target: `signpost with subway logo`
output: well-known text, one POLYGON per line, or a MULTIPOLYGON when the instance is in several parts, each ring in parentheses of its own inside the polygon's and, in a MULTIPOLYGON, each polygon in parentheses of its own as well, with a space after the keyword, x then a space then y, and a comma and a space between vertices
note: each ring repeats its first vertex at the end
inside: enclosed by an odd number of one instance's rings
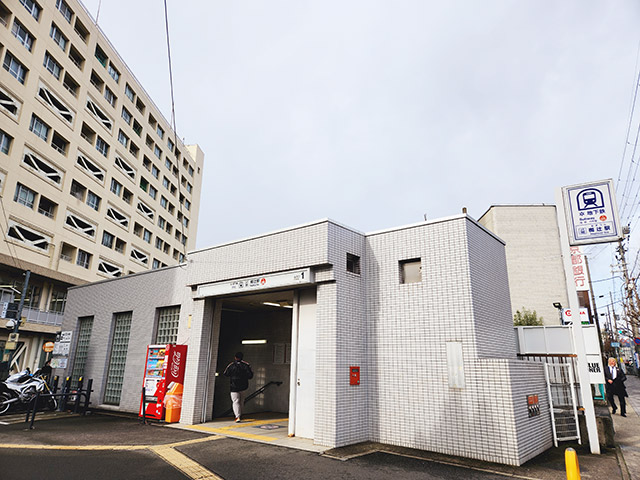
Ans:
POLYGON ((569 235, 569 243, 573 246, 578 245, 615 242, 622 238, 622 233, 612 179, 601 181, 562 187, 563 200, 569 235))
MULTIPOLYGON (((597 181, 556 188, 556 209, 564 269, 569 303, 568 307, 573 312, 579 312, 580 308, 574 277, 571 246, 586 245, 615 242, 622 238, 622 229, 620 224, 612 179, 597 181)), ((591 453, 600 454, 600 449, 592 393, 589 384, 590 376, 602 376, 600 364, 592 358, 587 355, 581 321, 573 321, 571 327, 577 359, 577 372, 580 385, 581 403, 584 409, 585 417, 591 453)))

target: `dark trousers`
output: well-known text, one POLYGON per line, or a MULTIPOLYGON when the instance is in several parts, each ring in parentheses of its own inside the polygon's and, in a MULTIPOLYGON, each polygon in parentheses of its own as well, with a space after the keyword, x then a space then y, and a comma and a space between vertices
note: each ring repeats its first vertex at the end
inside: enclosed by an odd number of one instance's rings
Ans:
POLYGON ((614 411, 614 413, 617 409, 616 404, 614 398, 614 394, 618 397, 620 404, 621 415, 622 414, 626 414, 626 405, 625 398, 624 394, 615 394, 611 391, 607 392, 607 398, 610 405, 614 411))

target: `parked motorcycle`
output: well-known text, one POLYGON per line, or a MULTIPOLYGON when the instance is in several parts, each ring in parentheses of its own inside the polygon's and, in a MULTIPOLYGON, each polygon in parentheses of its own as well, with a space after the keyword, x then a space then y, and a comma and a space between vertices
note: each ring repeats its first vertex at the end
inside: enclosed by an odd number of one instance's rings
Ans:
MULTIPOLYGON (((4 414, 14 405, 20 403, 26 405, 33 401, 37 394, 48 394, 52 393, 47 383, 39 373, 39 371, 32 375, 28 368, 27 370, 11 375, 4 381, 0 383, 0 415, 4 414)), ((54 411, 57 407, 57 400, 53 397, 46 397, 42 399, 44 406, 54 411)))

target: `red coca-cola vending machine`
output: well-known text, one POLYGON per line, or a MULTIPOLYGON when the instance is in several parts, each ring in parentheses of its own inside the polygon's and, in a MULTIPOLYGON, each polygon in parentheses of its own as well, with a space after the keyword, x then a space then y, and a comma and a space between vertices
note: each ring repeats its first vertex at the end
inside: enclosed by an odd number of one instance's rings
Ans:
MULTIPOLYGON (((143 408, 147 417, 162 420, 165 416, 165 408, 166 404, 173 411, 171 417, 175 418, 176 408, 181 406, 187 349, 186 345, 168 344, 170 345, 148 345, 147 350, 143 385, 145 389, 145 395, 141 402, 139 416, 143 416, 143 408), (179 406, 177 395, 179 391, 179 406), (170 398, 171 402, 167 403, 170 398)), ((179 407, 177 413, 179 420, 179 407)))

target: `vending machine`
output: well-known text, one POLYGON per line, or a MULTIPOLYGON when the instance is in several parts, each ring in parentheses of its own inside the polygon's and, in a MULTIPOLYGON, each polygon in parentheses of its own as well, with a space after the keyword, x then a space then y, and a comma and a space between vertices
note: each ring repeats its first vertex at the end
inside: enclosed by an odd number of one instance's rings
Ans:
POLYGON ((139 416, 143 416, 143 408, 146 417, 160 420, 164 419, 167 407, 171 413, 169 421, 178 421, 182 397, 182 388, 184 380, 187 346, 170 344, 168 345, 148 345, 147 350, 143 383, 144 389, 144 396, 141 400, 139 416))

